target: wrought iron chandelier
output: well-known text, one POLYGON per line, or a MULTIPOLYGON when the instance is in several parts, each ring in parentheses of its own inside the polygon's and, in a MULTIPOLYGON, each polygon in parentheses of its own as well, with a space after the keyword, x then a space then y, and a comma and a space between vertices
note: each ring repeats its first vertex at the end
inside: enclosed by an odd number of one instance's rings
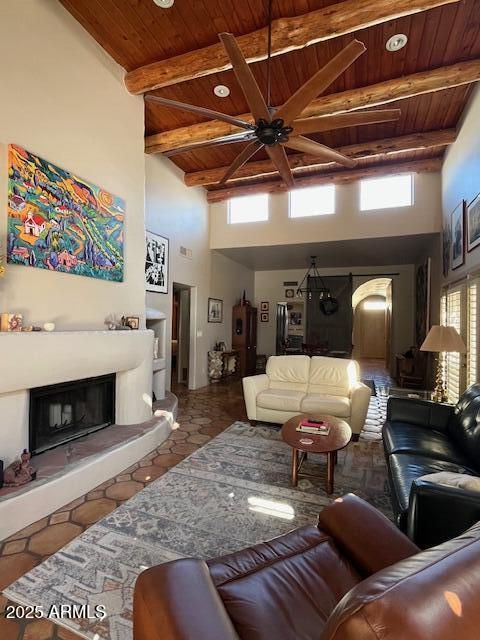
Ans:
POLYGON ((331 298, 331 294, 330 289, 326 286, 322 277, 320 274, 316 265, 316 256, 311 256, 311 263, 305 275, 300 284, 297 288, 296 293, 297 297, 302 297, 305 293, 308 301, 313 300, 313 294, 318 294, 320 300, 331 298), (318 286, 317 282, 320 282, 320 286, 318 286), (315 280, 310 280, 311 278, 315 278, 315 280))

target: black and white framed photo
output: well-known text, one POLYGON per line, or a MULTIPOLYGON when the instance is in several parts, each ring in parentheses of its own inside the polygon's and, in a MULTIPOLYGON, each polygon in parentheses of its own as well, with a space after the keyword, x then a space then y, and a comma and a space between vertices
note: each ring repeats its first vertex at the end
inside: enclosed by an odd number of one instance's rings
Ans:
POLYGON ((467 205, 467 248, 469 252, 480 244, 480 193, 467 205))
POLYGON ((269 310, 269 302, 267 301, 262 301, 261 304, 261 312, 268 312, 269 310))
POLYGON ((208 300, 208 323, 223 323, 223 300, 210 298, 208 300))
POLYGON ((452 236, 451 245, 451 269, 453 270, 464 264, 465 249, 464 244, 465 237, 464 230, 464 202, 463 199, 451 214, 451 232, 452 236))
POLYGON ((157 234, 147 231, 146 234, 146 248, 145 269, 146 287, 147 291, 162 293, 168 293, 168 276, 169 254, 169 243, 168 239, 157 234))
POLYGON ((267 312, 261 312, 260 316, 260 320, 262 323, 267 322, 269 322, 269 313, 267 312))

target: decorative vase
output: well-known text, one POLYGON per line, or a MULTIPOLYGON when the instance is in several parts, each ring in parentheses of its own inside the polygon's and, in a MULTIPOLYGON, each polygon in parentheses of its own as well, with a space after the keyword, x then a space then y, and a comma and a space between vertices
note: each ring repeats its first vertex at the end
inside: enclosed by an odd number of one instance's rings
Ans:
POLYGON ((223 368, 223 357, 222 352, 218 351, 208 351, 208 376, 212 382, 218 382, 222 378, 223 368))

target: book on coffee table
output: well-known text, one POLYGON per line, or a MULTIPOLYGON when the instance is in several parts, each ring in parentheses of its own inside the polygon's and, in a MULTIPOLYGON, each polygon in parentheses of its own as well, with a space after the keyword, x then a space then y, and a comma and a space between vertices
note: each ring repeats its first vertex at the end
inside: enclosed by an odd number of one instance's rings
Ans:
POLYGON ((296 429, 297 432, 307 433, 311 434, 320 435, 329 435, 330 431, 330 426, 328 422, 322 420, 308 419, 303 419, 300 423, 296 429))

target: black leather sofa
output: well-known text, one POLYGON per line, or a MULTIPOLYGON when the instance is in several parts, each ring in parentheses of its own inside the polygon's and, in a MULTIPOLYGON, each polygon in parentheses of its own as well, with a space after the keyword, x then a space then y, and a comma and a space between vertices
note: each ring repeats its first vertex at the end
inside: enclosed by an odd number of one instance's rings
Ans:
POLYGON ((480 476, 480 384, 474 384, 464 393, 455 407, 449 405, 407 398, 389 398, 387 406, 387 418, 383 428, 383 439, 389 478, 392 505, 397 525, 421 548, 433 546, 459 535, 480 519, 480 491, 456 487, 419 478, 426 475, 441 472, 449 472, 480 476))

